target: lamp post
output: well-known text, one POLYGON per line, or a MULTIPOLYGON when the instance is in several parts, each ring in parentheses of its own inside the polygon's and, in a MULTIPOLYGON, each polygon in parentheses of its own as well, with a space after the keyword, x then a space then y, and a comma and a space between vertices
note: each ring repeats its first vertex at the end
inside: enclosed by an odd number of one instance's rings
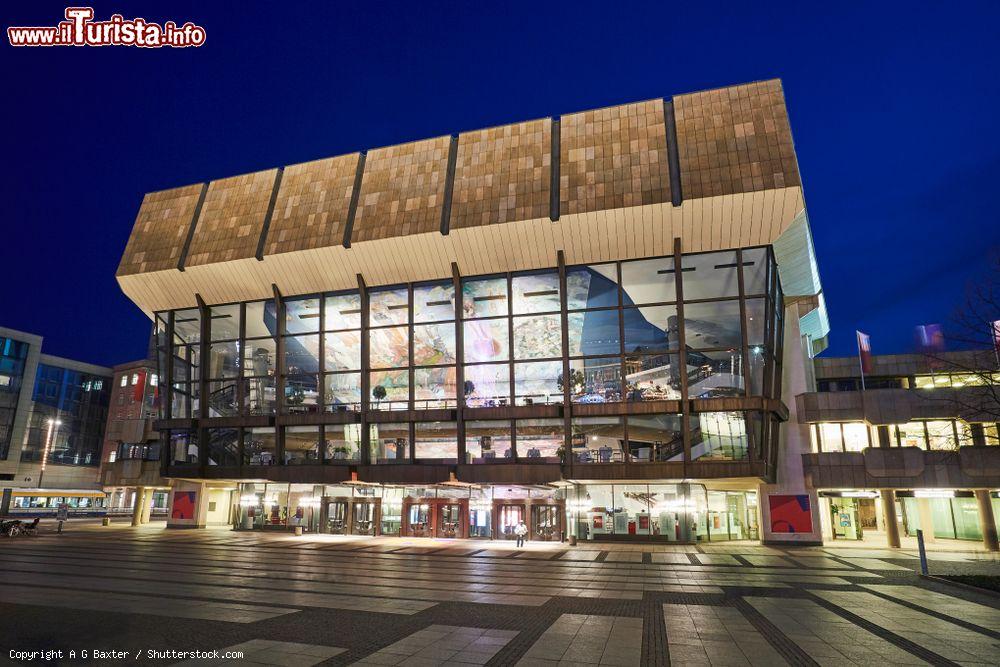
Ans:
POLYGON ((51 418, 47 418, 47 422, 48 426, 45 447, 44 447, 38 483, 38 488, 41 488, 42 481, 55 430, 62 424, 61 420, 51 418))

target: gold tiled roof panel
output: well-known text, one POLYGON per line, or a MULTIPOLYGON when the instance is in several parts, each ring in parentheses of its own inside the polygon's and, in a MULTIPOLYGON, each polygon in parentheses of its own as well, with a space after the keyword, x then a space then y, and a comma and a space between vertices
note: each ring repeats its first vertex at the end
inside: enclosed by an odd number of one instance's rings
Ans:
POLYGON ((284 170, 265 244, 265 254, 269 255, 321 247, 342 245, 359 157, 357 153, 288 166, 284 170))
POLYGON ((663 101, 659 99, 566 115, 561 118, 560 147, 560 213, 569 214, 659 203, 670 201, 670 184, 666 148, 663 101))
POLYGON ((551 119, 542 119, 461 134, 458 139, 450 228, 457 229, 545 217, 549 212, 551 169, 551 119))
POLYGON ((118 276, 172 269, 177 267, 203 185, 194 184, 177 188, 149 193, 144 197, 118 269, 118 276))
POLYGON ((352 242, 357 242, 438 231, 440 227, 445 185, 450 138, 446 136, 368 151, 352 234, 352 242))
POLYGON ((276 168, 263 171, 212 181, 209 186, 184 266, 193 266, 254 257, 260 237, 277 172, 276 168))
POLYGON ((684 200, 801 185, 793 148, 791 132, 781 84, 778 79, 759 82, 674 97, 681 178, 684 200))

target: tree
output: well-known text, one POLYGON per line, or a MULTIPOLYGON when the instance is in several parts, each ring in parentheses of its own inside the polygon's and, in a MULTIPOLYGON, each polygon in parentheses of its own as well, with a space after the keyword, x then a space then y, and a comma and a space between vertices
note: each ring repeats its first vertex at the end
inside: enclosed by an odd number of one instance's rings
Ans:
POLYGON ((473 382, 469 380, 465 380, 463 390, 464 388, 464 396, 467 398, 475 392, 475 386, 473 382))
MULTIPOLYGON (((927 365, 936 374, 949 374, 958 379, 954 387, 929 390, 923 394, 925 399, 950 403, 952 413, 961 416, 969 422, 1000 422, 1000 369, 996 336, 1000 335, 994 332, 994 323, 1000 321, 1000 251, 992 253, 987 271, 983 277, 969 285, 963 304, 958 308, 946 327, 948 343, 962 350, 949 352, 931 350, 923 352, 927 365)), ((997 445, 1000 441, 995 430, 986 430, 986 444, 997 445)))
MULTIPOLYGON (((585 387, 586 383, 586 378, 583 372, 578 369, 572 369, 570 372, 570 389, 571 393, 581 393, 585 387)), ((564 391, 564 378, 562 374, 560 374, 557 379, 557 385, 560 391, 564 391)))
POLYGON ((376 401, 378 407, 383 399, 384 400, 387 396, 387 392, 384 386, 378 385, 373 388, 372 392, 372 396, 376 401))

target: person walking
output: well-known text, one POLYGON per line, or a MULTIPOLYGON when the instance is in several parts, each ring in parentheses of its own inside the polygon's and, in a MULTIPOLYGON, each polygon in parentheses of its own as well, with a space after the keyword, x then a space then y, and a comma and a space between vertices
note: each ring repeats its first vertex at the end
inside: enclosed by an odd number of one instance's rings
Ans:
POLYGON ((525 538, 528 532, 528 528, 522 519, 515 528, 514 532, 516 536, 517 542, 517 548, 522 548, 525 542, 525 538))

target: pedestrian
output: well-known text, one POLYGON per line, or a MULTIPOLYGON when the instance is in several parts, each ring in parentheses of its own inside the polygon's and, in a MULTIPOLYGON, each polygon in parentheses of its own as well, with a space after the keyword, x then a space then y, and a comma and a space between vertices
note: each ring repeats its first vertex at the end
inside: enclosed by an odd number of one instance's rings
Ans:
POLYGON ((528 529, 526 525, 522 519, 515 528, 514 532, 516 536, 517 542, 517 548, 523 547, 525 542, 525 536, 527 535, 528 529))

